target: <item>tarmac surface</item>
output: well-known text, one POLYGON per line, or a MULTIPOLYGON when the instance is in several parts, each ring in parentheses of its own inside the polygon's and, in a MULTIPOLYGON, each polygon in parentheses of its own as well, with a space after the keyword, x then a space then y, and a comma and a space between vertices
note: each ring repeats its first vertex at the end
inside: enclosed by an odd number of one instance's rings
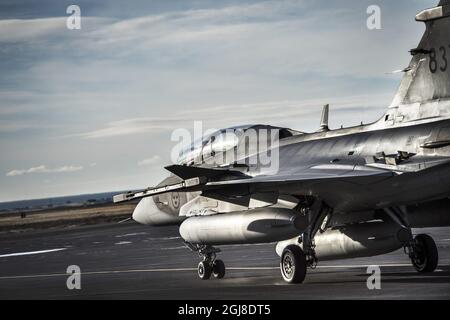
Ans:
POLYGON ((315 270, 309 270, 304 284, 289 285, 282 280, 278 266, 279 259, 275 252, 275 244, 223 246, 219 256, 227 265, 227 273, 224 279, 199 280, 195 271, 200 258, 184 246, 175 227, 157 228, 139 225, 133 222, 119 224, 110 224, 28 232, 19 234, 0 234, 0 299, 389 299, 450 299, 450 228, 442 228, 415 230, 415 233, 428 233, 436 240, 440 255, 439 268, 432 274, 419 274, 413 269, 408 258, 401 250, 385 255, 375 257, 323 262, 315 270), (378 265, 381 269, 381 290, 368 290, 367 283, 369 265, 378 265), (81 269, 80 289, 68 290, 67 285, 68 277, 67 268, 71 265, 76 265, 81 269))

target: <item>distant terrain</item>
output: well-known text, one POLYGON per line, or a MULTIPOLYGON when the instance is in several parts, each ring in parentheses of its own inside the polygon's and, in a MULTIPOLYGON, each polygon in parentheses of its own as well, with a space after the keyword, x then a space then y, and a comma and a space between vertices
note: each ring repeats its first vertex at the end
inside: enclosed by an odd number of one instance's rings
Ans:
POLYGON ((136 204, 135 202, 120 204, 114 204, 112 201, 112 196, 122 191, 114 192, 70 196, 41 199, 17 201, 0 203, 0 232, 14 232, 35 229, 59 227, 64 227, 83 224, 91 224, 109 222, 117 222, 125 219, 130 218, 136 204))
POLYGON ((91 194, 87 194, 67 196, 47 198, 4 202, 0 202, 0 214, 15 212, 24 212, 37 211, 47 209, 66 207, 75 207, 112 203, 112 199, 113 195, 123 192, 124 191, 116 191, 112 192, 99 193, 91 194))

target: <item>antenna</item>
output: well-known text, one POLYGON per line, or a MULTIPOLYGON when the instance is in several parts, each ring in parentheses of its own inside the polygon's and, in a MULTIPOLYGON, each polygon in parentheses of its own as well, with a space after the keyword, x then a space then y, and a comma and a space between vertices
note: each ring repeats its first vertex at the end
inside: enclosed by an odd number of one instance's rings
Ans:
POLYGON ((325 104, 323 108, 321 118, 320 128, 319 128, 318 132, 322 132, 329 131, 328 122, 329 108, 329 104, 325 104))

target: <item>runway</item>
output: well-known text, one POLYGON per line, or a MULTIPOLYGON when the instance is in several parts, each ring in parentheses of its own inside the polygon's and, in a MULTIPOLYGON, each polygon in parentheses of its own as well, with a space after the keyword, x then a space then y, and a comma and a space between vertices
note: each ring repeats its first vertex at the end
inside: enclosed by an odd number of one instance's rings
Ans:
POLYGON ((420 231, 432 235, 439 247, 440 261, 438 270, 431 274, 420 274, 415 271, 402 250, 378 257, 333 261, 320 263, 317 269, 309 270, 305 283, 298 285, 289 285, 282 280, 278 267, 278 257, 274 251, 275 244, 228 246, 221 247, 223 252, 218 255, 226 262, 227 272, 225 279, 199 280, 196 273, 197 256, 185 248, 175 227, 159 228, 142 226, 132 222, 120 224, 110 224, 28 232, 21 234, 0 234, 0 299, 390 299, 450 299, 450 228, 425 229, 420 231), (369 290, 366 286, 368 265, 379 265, 381 269, 381 290, 369 290), (77 265, 81 270, 81 290, 69 290, 65 284, 69 276, 66 272, 69 265, 77 265))

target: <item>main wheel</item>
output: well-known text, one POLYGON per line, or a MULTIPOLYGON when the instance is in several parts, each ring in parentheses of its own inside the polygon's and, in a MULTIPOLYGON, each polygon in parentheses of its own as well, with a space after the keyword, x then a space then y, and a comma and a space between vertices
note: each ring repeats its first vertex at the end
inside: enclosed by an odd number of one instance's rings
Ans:
POLYGON ((209 263, 205 261, 201 261, 198 265, 198 274, 199 278, 203 280, 207 280, 211 277, 212 269, 212 268, 209 263))
POLYGON ((433 239, 429 235, 423 234, 418 234, 414 239, 415 244, 413 256, 411 260, 414 267, 418 272, 433 272, 437 268, 438 262, 438 251, 435 243, 433 239))
POLYGON ((299 246, 295 245, 288 245, 283 251, 280 261, 280 268, 282 276, 285 281, 289 283, 301 283, 305 280, 307 266, 306 263, 306 259, 305 255, 303 251, 299 246))
POLYGON ((223 261, 218 259, 214 261, 212 269, 213 275, 214 277, 218 279, 222 279, 225 275, 225 265, 223 261))

